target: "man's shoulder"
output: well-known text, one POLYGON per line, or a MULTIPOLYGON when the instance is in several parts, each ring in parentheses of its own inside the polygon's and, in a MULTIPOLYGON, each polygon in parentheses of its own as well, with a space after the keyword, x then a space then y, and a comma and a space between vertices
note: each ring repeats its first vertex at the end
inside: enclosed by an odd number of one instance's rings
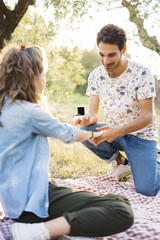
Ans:
POLYGON ((153 74, 148 67, 148 66, 145 65, 140 63, 133 60, 130 60, 129 58, 128 62, 128 66, 127 73, 128 73, 134 77, 134 79, 146 78, 150 79, 154 79, 153 74))
POLYGON ((150 72, 149 68, 143 64, 130 59, 128 60, 129 62, 129 68, 131 68, 138 72, 142 72, 147 71, 145 72, 150 72))

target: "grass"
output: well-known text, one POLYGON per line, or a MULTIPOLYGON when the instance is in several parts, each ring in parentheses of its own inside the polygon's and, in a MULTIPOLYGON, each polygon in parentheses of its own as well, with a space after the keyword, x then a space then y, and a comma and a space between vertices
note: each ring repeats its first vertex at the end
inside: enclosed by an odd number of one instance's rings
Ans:
MULTIPOLYGON (((50 171, 51 177, 62 178, 77 178, 85 176, 98 176, 106 174, 108 169, 109 165, 103 161, 90 151, 84 147, 81 143, 77 142, 68 145, 58 140, 54 139, 50 139, 51 160, 50 165, 50 171)), ((71 100, 71 101, 66 104, 62 103, 53 103, 50 105, 50 109, 54 116, 61 120, 62 122, 66 122, 74 125, 73 115, 76 113, 76 106, 82 105, 86 107, 86 110, 88 110, 88 105, 89 97, 76 93, 71 100)))
POLYGON ((70 145, 66 145, 57 140, 52 140, 51 142, 50 140, 51 152, 51 156, 50 171, 51 177, 62 178, 73 178, 73 179, 86 176, 98 176, 103 175, 107 173, 108 167, 109 165, 107 164, 92 153, 87 149, 80 143, 76 142, 76 143, 70 145))
MULTIPOLYGON (((51 178, 73 178, 73 179, 86 176, 95 176, 106 175, 109 165, 104 161, 103 161, 94 154, 87 149, 80 143, 76 142, 72 144, 68 145, 55 139, 50 139, 51 160, 50 165, 50 170, 51 178)), ((76 106, 81 105, 86 106, 86 109, 88 109, 88 103, 89 99, 87 96, 83 96, 79 94, 75 94, 70 102, 67 102, 67 104, 61 103, 53 103, 50 105, 50 109, 54 116, 61 120, 62 122, 66 122, 70 124, 74 124, 73 116, 76 112, 76 106)), ((99 121, 105 121, 102 109, 100 109, 99 121)), ((157 115, 158 125, 160 126, 160 116, 160 111, 157 111, 157 115)), ((159 126, 159 132, 160 128, 159 126)), ((160 145, 160 140, 159 143, 160 145)))

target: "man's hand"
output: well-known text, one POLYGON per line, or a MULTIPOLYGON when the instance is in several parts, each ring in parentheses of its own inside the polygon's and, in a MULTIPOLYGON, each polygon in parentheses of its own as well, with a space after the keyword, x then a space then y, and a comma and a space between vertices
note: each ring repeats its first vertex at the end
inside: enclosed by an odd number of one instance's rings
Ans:
POLYGON ((82 119, 78 118, 75 122, 75 125, 85 126, 90 124, 90 117, 89 113, 88 113, 84 115, 82 119))
POLYGON ((94 115, 93 113, 92 115, 88 113, 86 114, 84 114, 86 115, 81 118, 83 119, 78 118, 75 122, 75 125, 85 126, 93 124, 97 122, 98 118, 96 114, 94 115))
POLYGON ((116 127, 102 126, 104 127, 96 128, 96 130, 101 131, 102 135, 94 139, 96 140, 93 140, 97 143, 95 144, 98 145, 103 142, 105 141, 109 142, 113 142, 116 139, 121 136, 120 133, 120 128, 116 127))
POLYGON ((98 119, 99 107, 100 102, 99 97, 98 95, 92 95, 90 96, 89 105, 89 113, 85 114, 85 115, 82 119, 82 120, 78 118, 75 122, 75 126, 76 125, 84 126, 93 124, 97 123, 98 119))

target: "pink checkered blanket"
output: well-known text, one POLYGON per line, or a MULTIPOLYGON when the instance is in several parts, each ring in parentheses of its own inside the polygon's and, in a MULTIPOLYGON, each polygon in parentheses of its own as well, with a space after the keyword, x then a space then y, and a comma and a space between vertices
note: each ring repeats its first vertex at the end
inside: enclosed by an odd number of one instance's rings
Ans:
POLYGON ((118 234, 106 237, 101 238, 101 240, 160 240, 160 192, 154 197, 147 197, 142 195, 135 192, 134 184, 133 183, 133 178, 126 182, 119 182, 116 178, 104 176, 98 177, 88 177, 77 179, 53 179, 56 184, 61 186, 65 186, 75 188, 79 190, 90 191, 99 194, 113 193, 118 194, 125 196, 130 200, 135 217, 135 221, 132 227, 126 231, 118 234))

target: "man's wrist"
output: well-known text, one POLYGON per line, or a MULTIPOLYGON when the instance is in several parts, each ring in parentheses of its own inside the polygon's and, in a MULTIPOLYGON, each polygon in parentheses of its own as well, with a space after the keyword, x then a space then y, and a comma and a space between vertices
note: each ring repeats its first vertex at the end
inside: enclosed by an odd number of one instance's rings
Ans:
POLYGON ((98 118, 97 115, 89 113, 89 124, 87 125, 96 124, 98 122, 98 118))
POLYGON ((124 126, 119 127, 117 128, 119 135, 119 137, 126 135, 126 127, 124 126))

